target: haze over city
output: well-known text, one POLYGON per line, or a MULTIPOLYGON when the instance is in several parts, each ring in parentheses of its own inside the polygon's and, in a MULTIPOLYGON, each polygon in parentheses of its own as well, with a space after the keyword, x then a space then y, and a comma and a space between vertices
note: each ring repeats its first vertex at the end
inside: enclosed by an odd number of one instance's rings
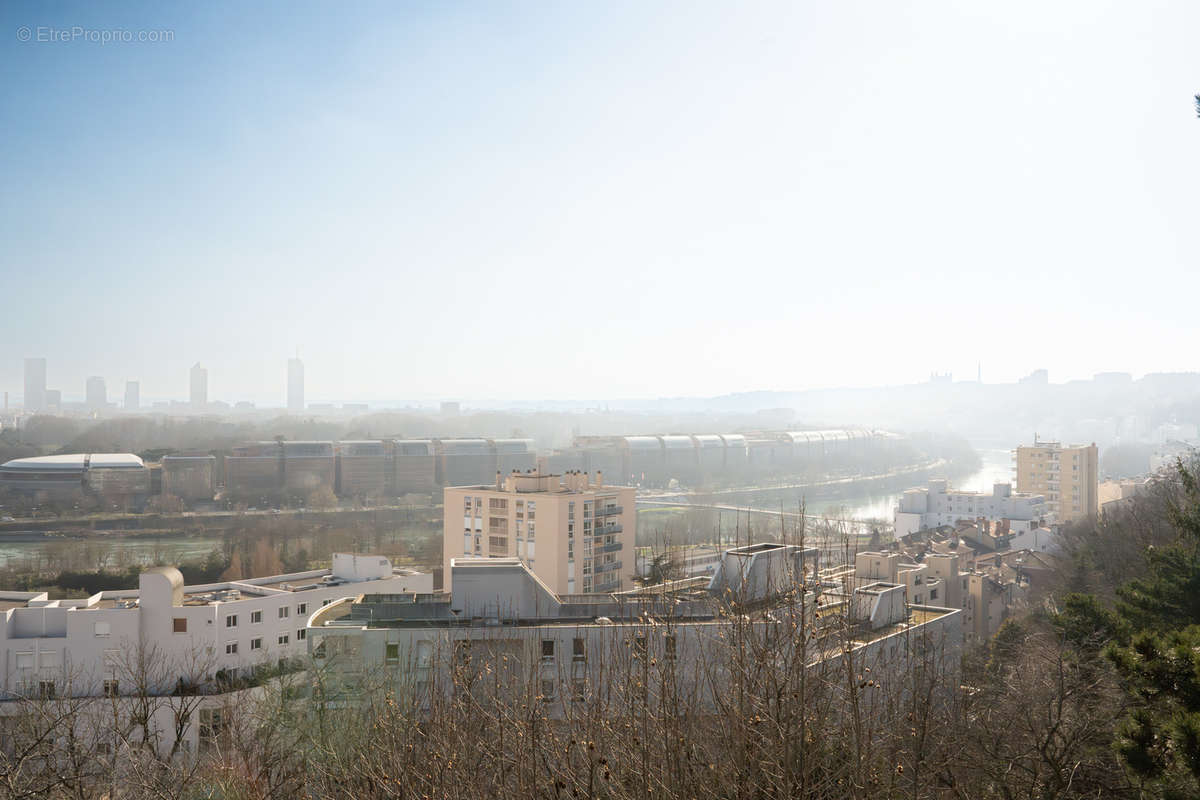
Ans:
POLYGON ((1188 234, 1200 215, 1194 94, 1200 9, 1194 3, 1016 3, 990 8, 944 3, 753 4, 732 15, 724 4, 355 4, 318 20, 302 6, 204 7, 5 4, 3 28, 92 26, 173 31, 173 41, 135 46, 6 41, 0 138, 9 190, 0 201, 0 263, 11 297, 0 347, 0 387, 19 393, 22 357, 47 356, 52 385, 81 400, 86 376, 139 380, 146 399, 186 398, 188 368, 199 360, 210 370, 210 396, 282 406, 286 358, 299 352, 307 367, 310 399, 404 406, 450 397, 493 402, 707 396, 752 390, 915 383, 934 371, 1007 383, 1041 366, 1058 382, 1112 369, 1137 373, 1194 369, 1197 323, 1185 306, 1200 288, 1200 269, 1188 234))
POLYGON ((1200 792, 1200 250, 1200 2, 1190 1, 628 0, 556 3, 502 0, 37 3, 0 4, 0 297, 0 799, 75 800, 532 800, 726 800, 1183 800, 1200 792))

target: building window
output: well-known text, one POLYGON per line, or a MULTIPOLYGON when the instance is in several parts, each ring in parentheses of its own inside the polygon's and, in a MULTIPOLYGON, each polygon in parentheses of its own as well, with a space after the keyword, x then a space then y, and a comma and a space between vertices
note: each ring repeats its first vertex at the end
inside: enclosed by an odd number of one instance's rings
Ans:
POLYGON ((115 679, 103 680, 103 695, 110 698, 119 696, 119 681, 115 679))
POLYGON ((289 634, 281 634, 278 636, 277 643, 280 645, 287 645, 289 642, 289 634))
POLYGON ((278 608, 278 618, 283 619, 288 618, 290 613, 290 608, 286 606, 278 608))
POLYGON ((556 687, 554 679, 543 679, 541 682, 541 689, 542 699, 546 702, 552 702, 555 698, 555 691, 556 687))
POLYGON ((584 678, 575 678, 572 683, 573 695, 573 700, 576 702, 584 702, 586 699, 586 683, 584 678))
POLYGON ((551 639, 541 641, 541 656, 543 661, 553 661, 555 654, 555 640, 551 639))
POLYGON ((94 626, 94 634, 98 637, 109 637, 111 630, 111 625, 107 622, 97 622, 94 626))
POLYGON ((225 651, 227 655, 234 655, 238 653, 238 642, 228 642, 225 647, 225 651))
POLYGON ((397 664, 399 661, 399 643, 385 643, 385 663, 390 664, 397 664))
POLYGON ((664 657, 668 660, 675 660, 676 656, 676 636, 673 634, 666 634, 664 637, 664 657))
POLYGON ((262 638, 253 638, 250 643, 250 650, 258 650, 262 648, 262 638))
POLYGON ((187 633, 187 618, 173 618, 173 633, 187 633))
POLYGON ((222 710, 218 708, 202 708, 199 712, 199 741, 201 749, 207 749, 215 744, 224 732, 224 722, 222 716, 222 710))
POLYGON ((931 601, 937 599, 938 595, 938 589, 934 588, 930 590, 930 594, 929 596, 931 601))
POLYGON ((586 657, 585 644, 585 640, 582 638, 574 638, 572 645, 572 660, 577 662, 584 661, 586 657))
POLYGON ((47 700, 51 700, 55 698, 56 688, 56 684, 54 680, 40 680, 38 688, 38 695, 40 699, 47 700))
POLYGON ((302 615, 306 614, 307 607, 307 603, 301 603, 297 605, 297 614, 302 615))
POLYGON ((238 619, 237 615, 227 615, 225 618, 225 625, 227 628, 236 627, 238 624, 238 619))
POLYGON ((296 640, 301 641, 306 640, 306 629, 298 629, 296 632, 296 640))

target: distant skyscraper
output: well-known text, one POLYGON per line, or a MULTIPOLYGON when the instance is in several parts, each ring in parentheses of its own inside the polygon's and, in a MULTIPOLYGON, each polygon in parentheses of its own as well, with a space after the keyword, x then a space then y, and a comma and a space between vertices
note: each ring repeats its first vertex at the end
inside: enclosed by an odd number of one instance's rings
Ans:
POLYGON ((190 403, 193 408, 202 408, 206 406, 208 401, 207 388, 207 370, 198 362, 191 368, 190 377, 190 403))
POLYGON ((45 409, 49 411, 61 411, 62 404, 61 401, 61 391, 56 389, 47 389, 45 395, 45 409))
POLYGON ((288 363, 288 373, 287 406, 289 411, 300 412, 304 410, 304 364, 299 358, 289 358, 288 363))
POLYGON ((45 394, 46 390, 46 358, 26 358, 24 366, 24 393, 23 404, 26 412, 38 412, 44 410, 46 406, 45 394))
POLYGON ((126 411, 135 411, 139 410, 140 402, 140 386, 138 381, 127 381, 125 391, 124 407, 126 411))
POLYGON ((95 411, 104 409, 107 405, 106 386, 104 378, 99 376, 90 376, 86 382, 86 404, 89 410, 95 411))

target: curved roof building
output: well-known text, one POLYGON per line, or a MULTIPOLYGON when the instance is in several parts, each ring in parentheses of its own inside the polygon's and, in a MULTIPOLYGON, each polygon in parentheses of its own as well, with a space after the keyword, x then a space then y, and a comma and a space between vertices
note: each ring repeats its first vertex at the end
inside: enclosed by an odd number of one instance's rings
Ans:
POLYGON ((99 453, 95 454, 71 454, 15 459, 0 465, 0 488, 28 491, 54 491, 66 493, 86 487, 102 493, 114 492, 126 494, 148 491, 148 471, 140 457, 129 453, 99 453))

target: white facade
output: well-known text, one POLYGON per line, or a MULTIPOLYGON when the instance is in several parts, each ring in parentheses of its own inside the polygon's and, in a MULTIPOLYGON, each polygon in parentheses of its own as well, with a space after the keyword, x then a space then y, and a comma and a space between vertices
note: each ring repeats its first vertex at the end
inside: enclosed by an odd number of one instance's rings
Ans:
POLYGON ((895 511, 895 532, 898 537, 943 525, 953 525, 960 520, 973 520, 982 517, 990 521, 1008 520, 1013 533, 1021 533, 1038 527, 1051 515, 1044 496, 1036 494, 1014 493, 1009 483, 995 483, 992 493, 952 490, 946 480, 932 480, 927 487, 910 489, 904 492, 895 511))
POLYGON ((388 559, 370 555, 334 554, 333 568, 206 585, 185 586, 180 572, 172 567, 157 567, 142 573, 137 590, 105 591, 83 600, 49 600, 45 593, 0 593, 0 639, 3 691, 9 696, 34 692, 90 696, 124 692, 118 682, 131 674, 130 664, 141 655, 154 662, 141 672, 156 683, 173 685, 178 680, 211 680, 221 671, 230 676, 243 675, 257 667, 305 655, 307 617, 331 601, 365 592, 406 593, 432 591, 432 575, 394 568, 388 559))
POLYGON ((1009 541, 1009 548, 1014 551, 1023 550, 1053 554, 1061 551, 1061 536, 1053 530, 1043 527, 1035 527, 1015 533, 1009 541))
POLYGON ((780 658, 801 637, 811 649, 806 661, 814 666, 842 658, 846 651, 837 635, 842 617, 868 624, 870 632, 854 637, 855 660, 879 677, 886 669, 901 675, 919 661, 940 669, 958 670, 963 626, 959 607, 907 605, 903 585, 874 582, 865 590, 822 600, 817 579, 818 550, 765 542, 724 552, 714 577, 686 579, 614 595, 556 595, 527 565, 514 558, 453 560, 449 574, 450 594, 407 599, 361 597, 343 600, 311 615, 308 643, 326 703, 371 702, 370 691, 381 688, 425 702, 438 693, 450 691, 454 672, 468 664, 511 692, 530 689, 546 703, 545 714, 561 718, 569 705, 614 692, 638 660, 670 672, 700 705, 715 707, 714 698, 726 685, 720 656, 738 623, 765 645, 769 640, 780 658), (754 611, 745 615, 723 613, 730 603, 754 611))

